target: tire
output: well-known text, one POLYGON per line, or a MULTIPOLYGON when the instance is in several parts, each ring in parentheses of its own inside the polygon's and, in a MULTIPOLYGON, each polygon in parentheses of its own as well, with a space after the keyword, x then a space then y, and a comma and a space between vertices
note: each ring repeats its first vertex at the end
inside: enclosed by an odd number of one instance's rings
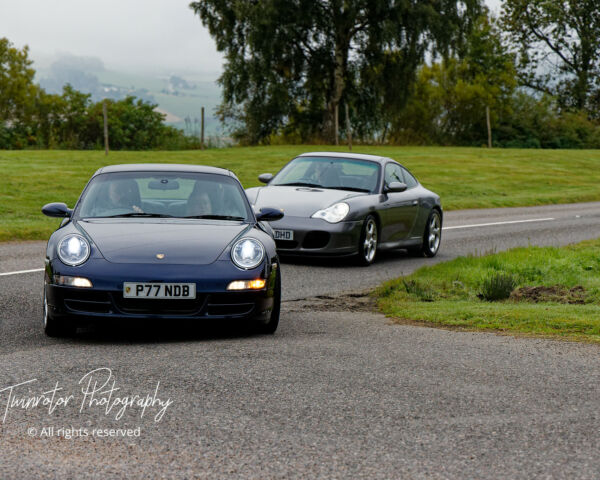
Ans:
POLYGON ((58 320, 50 314, 47 302, 46 294, 44 287, 43 308, 43 323, 44 333, 49 337, 64 337, 73 336, 76 332, 76 328, 74 324, 67 320, 58 320))
POLYGON ((416 255, 430 258, 434 257, 438 252, 441 244, 442 234, 442 221, 440 212, 434 209, 431 212, 427 220, 422 242, 421 246, 415 247, 408 250, 416 255))
POLYGON ((374 261, 376 256, 378 243, 378 226, 374 216, 368 215, 364 221, 358 245, 358 251, 357 264, 364 266, 370 266, 374 261))
POLYGON ((273 307, 269 319, 266 321, 256 320, 254 326, 254 332, 261 334, 274 334, 278 327, 280 316, 281 292, 281 275, 279 269, 277 269, 274 291, 273 307))

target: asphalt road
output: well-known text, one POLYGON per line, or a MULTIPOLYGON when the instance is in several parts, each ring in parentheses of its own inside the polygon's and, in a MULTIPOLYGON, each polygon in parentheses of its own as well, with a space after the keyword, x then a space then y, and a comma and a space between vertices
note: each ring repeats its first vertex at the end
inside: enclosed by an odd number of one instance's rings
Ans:
MULTIPOLYGON (((289 300, 363 290, 424 265, 466 254, 496 251, 519 245, 560 245, 600 236, 600 203, 561 206, 455 212, 447 213, 442 250, 436 259, 415 259, 400 253, 387 254, 370 268, 353 267, 340 262, 299 262, 283 264, 285 299, 281 326, 275 336, 249 336, 234 325, 219 327, 180 325, 132 329, 117 335, 108 330, 81 332, 76 338, 56 340, 42 336, 40 321, 41 272, 0 275, 0 478, 256 478, 598 478, 600 474, 600 359, 598 346, 388 324, 382 315, 348 311, 344 300, 330 302, 329 311, 311 308, 311 301, 297 302, 289 300), (118 419, 122 404, 136 395, 151 399, 144 413, 139 405, 128 406, 118 419), (109 400, 107 371, 98 369, 111 369, 116 389, 109 400), (33 379, 28 385, 7 388, 33 379), (58 399, 70 397, 65 407, 58 399)), ((33 242, 22 244, 0 244, 0 273, 41 268, 44 244, 33 242)))

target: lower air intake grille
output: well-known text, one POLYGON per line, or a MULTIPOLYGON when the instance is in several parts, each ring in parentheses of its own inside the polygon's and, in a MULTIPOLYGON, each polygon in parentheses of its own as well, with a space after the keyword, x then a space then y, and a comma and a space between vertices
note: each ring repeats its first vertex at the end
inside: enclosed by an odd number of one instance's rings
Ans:
POLYGON ((276 248, 279 249, 293 249, 297 248, 298 244, 298 242, 297 241, 289 240, 276 240, 276 248))
POLYGON ((204 306, 205 296, 201 295, 194 299, 142 299, 124 298, 122 294, 114 294, 114 299, 119 309, 125 313, 132 314, 157 315, 179 315, 183 316, 198 315, 204 306))
POLYGON ((330 233, 323 231, 309 231, 306 235, 302 244, 303 248, 311 249, 322 248, 326 246, 329 242, 330 238, 330 233))

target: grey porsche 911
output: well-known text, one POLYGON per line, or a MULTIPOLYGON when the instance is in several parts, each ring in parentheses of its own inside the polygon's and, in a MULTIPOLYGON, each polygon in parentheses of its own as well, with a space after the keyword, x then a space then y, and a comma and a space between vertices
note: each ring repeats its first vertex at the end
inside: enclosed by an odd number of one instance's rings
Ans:
POLYGON ((441 244, 443 213, 439 196, 423 187, 405 167, 390 158, 360 154, 321 152, 301 154, 289 162, 274 177, 271 173, 260 174, 259 180, 268 185, 245 190, 256 212, 267 206, 275 206, 285 211, 285 217, 272 225, 278 252, 283 255, 324 255, 355 256, 361 265, 370 265, 374 261, 377 251, 400 248, 428 257, 436 256, 441 244))

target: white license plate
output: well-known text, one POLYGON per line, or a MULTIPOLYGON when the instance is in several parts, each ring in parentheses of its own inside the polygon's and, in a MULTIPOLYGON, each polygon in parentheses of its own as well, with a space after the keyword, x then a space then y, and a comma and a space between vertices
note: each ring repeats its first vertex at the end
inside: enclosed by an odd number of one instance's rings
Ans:
POLYGON ((274 229, 274 236, 275 240, 293 240, 294 236, 294 234, 293 230, 286 230, 274 229))
POLYGON ((125 282, 123 285, 123 297, 128 298, 167 299, 196 299, 196 285, 193 283, 139 283, 125 282))

